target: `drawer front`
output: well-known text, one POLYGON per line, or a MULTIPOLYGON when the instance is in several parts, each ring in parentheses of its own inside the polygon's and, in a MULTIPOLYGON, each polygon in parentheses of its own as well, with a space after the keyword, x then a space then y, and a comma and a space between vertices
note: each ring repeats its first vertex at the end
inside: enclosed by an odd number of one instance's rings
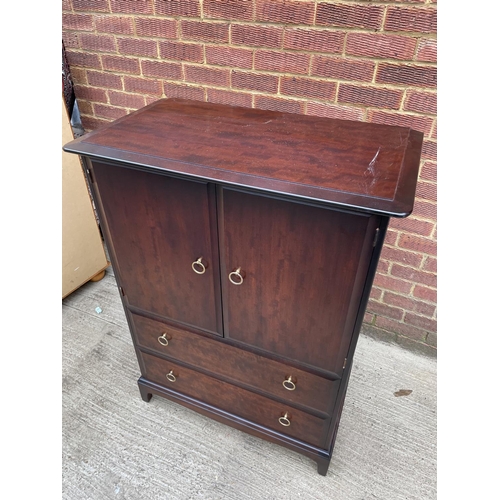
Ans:
POLYGON ((331 419, 322 419, 246 390, 221 381, 174 363, 142 352, 145 369, 145 378, 170 389, 191 397, 230 413, 289 436, 319 447, 324 447, 325 438, 331 419), (286 426, 280 423, 280 417, 282 422, 290 424, 286 426))
POLYGON ((138 315, 132 314, 138 344, 162 354, 222 376, 291 402, 303 405, 328 414, 338 390, 339 381, 332 381, 249 352, 193 333, 184 331, 138 315))

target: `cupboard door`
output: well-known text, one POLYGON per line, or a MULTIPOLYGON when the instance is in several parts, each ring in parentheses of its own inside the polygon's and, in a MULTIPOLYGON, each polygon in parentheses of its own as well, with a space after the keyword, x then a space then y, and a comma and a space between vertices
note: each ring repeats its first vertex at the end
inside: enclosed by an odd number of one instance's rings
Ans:
POLYGON ((188 181, 150 173, 93 162, 93 171, 116 257, 120 282, 130 306, 155 313, 172 320, 208 331, 221 334, 221 323, 218 318, 217 305, 220 300, 220 285, 218 255, 213 249, 212 229, 216 235, 216 229, 212 220, 214 200, 213 186, 198 182, 188 181))
POLYGON ((375 233, 374 220, 362 214, 356 215, 226 189, 222 191, 222 208, 219 218, 221 246, 224 250, 221 264, 224 312, 224 335, 233 339, 288 358, 333 372, 340 372, 348 349, 367 268, 372 248, 373 239, 368 243, 367 232, 375 233))

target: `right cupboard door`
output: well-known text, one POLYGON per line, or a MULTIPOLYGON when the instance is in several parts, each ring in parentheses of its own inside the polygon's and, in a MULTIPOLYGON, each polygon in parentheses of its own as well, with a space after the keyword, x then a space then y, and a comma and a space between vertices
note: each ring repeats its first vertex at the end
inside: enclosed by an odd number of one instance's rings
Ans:
POLYGON ((304 364, 337 373, 341 372, 352 334, 371 256, 378 218, 362 214, 353 214, 226 189, 219 189, 219 222, 223 300, 224 335, 229 338, 304 364))

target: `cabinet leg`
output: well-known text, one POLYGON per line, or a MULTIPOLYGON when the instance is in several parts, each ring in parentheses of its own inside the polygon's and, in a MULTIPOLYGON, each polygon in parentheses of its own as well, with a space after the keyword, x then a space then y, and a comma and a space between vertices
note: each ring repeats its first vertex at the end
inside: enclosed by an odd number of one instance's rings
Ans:
POLYGON ((152 397, 152 393, 148 392, 147 388, 142 385, 140 383, 138 384, 141 396, 143 400, 143 401, 148 402, 150 401, 152 397))
POLYGON ((323 476, 326 476, 330 464, 330 460, 324 460, 320 459, 318 460, 317 461, 317 469, 319 474, 323 476))

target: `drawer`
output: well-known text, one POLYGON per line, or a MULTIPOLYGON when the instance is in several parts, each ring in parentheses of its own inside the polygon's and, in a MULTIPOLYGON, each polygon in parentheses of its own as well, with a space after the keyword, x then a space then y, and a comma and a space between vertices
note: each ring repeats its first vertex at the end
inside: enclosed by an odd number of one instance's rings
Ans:
POLYGON ((339 382, 326 379, 284 364, 200 335, 178 329, 162 323, 132 313, 138 345, 230 379, 241 384, 263 391, 273 396, 323 412, 328 414, 338 390, 339 382))
POLYGON ((323 419, 304 412, 233 385, 149 354, 141 353, 145 367, 145 378, 167 388, 199 400, 227 412, 307 443, 320 447, 324 447, 326 434, 330 423, 330 418, 323 419), (280 420, 284 423, 289 425, 285 427, 280 420))

